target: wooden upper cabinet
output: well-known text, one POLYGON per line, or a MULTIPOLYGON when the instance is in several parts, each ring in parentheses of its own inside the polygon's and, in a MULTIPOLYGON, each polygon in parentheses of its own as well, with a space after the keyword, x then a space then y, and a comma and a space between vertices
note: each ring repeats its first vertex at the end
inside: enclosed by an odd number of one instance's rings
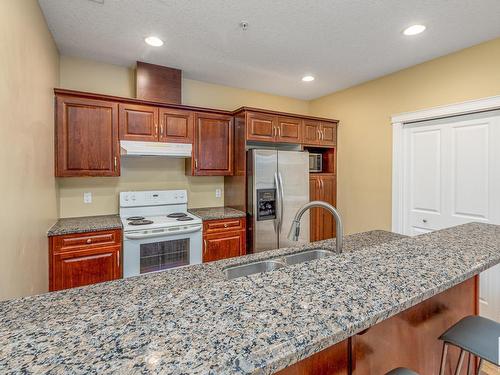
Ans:
POLYGON ((158 141, 158 108, 150 106, 131 104, 120 104, 119 108, 120 140, 141 141, 158 141))
POLYGON ((276 116, 258 113, 253 113, 249 112, 247 116, 247 140, 254 141, 274 142, 276 137, 277 129, 277 120, 276 116))
POLYGON ((309 145, 332 146, 336 145, 337 136, 336 138, 337 125, 336 123, 324 122, 313 120, 304 120, 303 131, 303 143, 309 145))
POLYGON ((108 101, 66 96, 56 96, 56 143, 55 176, 60 177, 83 176, 119 176, 120 172, 119 159, 118 118, 118 104, 108 101))
POLYGON ((221 114, 213 114, 197 113, 195 117, 195 131, 192 167, 191 174, 200 176, 204 175, 223 176, 233 175, 233 136, 234 132, 233 123, 233 117, 221 114))
POLYGON ((177 110, 164 108, 160 108, 159 112, 160 122, 160 133, 159 140, 162 142, 185 143, 193 143, 194 125, 194 113, 191 111, 177 110))
POLYGON ((313 145, 319 144, 320 142, 320 132, 321 124, 319 121, 309 120, 304 120, 303 125, 303 143, 313 145))
POLYGON ((302 119, 283 117, 278 117, 277 126, 277 137, 275 141, 283 143, 302 143, 302 119))
POLYGON ((324 145, 328 145, 335 146, 337 142, 337 126, 335 123, 331 123, 323 122, 321 125, 321 144, 324 145))

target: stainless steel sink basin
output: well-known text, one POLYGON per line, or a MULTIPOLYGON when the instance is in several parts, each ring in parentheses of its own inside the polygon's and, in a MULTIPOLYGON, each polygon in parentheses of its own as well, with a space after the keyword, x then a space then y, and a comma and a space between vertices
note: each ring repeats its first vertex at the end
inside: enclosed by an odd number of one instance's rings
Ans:
POLYGON ((236 266, 226 268, 224 271, 228 279, 233 279, 258 273, 267 272, 279 269, 286 266, 281 262, 273 260, 266 260, 247 264, 236 266))
POLYGON ((285 261, 287 265, 292 265, 323 258, 330 256, 334 253, 328 250, 320 249, 314 249, 286 256, 285 261))

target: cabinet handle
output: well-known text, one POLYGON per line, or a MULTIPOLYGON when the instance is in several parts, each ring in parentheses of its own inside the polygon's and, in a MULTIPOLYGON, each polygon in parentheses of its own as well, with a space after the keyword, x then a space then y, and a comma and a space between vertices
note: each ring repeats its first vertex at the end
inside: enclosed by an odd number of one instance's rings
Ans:
POLYGON ((281 139, 281 129, 278 125, 277 130, 279 139, 280 137, 281 139))
POLYGON ((204 244, 203 253, 205 253, 207 248, 207 241, 208 240, 204 239, 204 244))
POLYGON ((160 126, 160 134, 163 138, 164 134, 164 126, 162 123, 160 126))
POLYGON ((317 128, 318 140, 321 140, 321 131, 318 129, 317 128))
POLYGON ((93 241, 89 238, 90 239, 87 239, 86 243, 89 244, 93 243, 91 242, 93 241))
POLYGON ((194 164, 195 162, 195 169, 198 169, 198 161, 196 158, 194 164))
POLYGON ((321 138, 321 140, 324 140, 324 135, 323 130, 320 130, 321 138))
POLYGON ((158 125, 159 124, 155 123, 155 134, 158 135, 158 125))
POLYGON ((118 251, 117 254, 117 265, 119 269, 120 266, 120 251, 118 251))
POLYGON ((117 158, 115 155, 114 160, 114 169, 116 172, 117 168, 117 158))

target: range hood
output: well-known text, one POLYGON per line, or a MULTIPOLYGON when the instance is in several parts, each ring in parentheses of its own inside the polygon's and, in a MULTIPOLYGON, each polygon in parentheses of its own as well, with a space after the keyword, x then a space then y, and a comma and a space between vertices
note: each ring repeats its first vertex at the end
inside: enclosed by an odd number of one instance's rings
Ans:
POLYGON ((184 158, 190 158, 192 155, 192 144, 176 143, 155 142, 133 141, 126 141, 122 140, 120 143, 120 151, 121 155, 132 156, 162 156, 184 158))

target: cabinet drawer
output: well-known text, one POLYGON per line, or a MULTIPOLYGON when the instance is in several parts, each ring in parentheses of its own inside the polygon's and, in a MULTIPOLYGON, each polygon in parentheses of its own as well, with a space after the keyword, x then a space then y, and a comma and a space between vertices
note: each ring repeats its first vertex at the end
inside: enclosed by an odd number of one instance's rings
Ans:
POLYGON ((245 219, 226 219, 224 220, 212 220, 204 222, 204 234, 222 232, 226 231, 243 230, 245 227, 245 219))
POLYGON ((104 246, 121 245, 121 231, 117 230, 112 231, 104 231, 83 233, 67 235, 57 236, 53 238, 54 248, 55 252, 71 251, 104 246))

